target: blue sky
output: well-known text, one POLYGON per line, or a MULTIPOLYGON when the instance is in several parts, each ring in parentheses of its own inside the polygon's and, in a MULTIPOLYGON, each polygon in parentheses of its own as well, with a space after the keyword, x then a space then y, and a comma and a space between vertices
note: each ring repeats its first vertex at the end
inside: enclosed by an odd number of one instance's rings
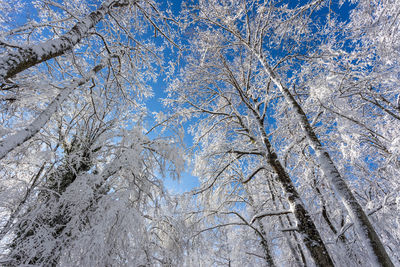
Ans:
MULTIPOLYGON (((166 177, 164 182, 167 189, 172 193, 182 193, 190 190, 200 185, 199 180, 191 174, 191 170, 190 166, 187 166, 187 170, 181 174, 181 178, 179 180, 175 180, 169 177, 166 177)), ((168 87, 168 83, 164 81, 165 76, 161 75, 156 83, 153 84, 153 88, 154 96, 146 101, 147 106, 150 112, 157 111, 161 111, 163 108, 161 100, 166 97, 165 91, 168 87)), ((349 11, 355 6, 348 1, 344 1, 343 5, 340 5, 336 2, 332 2, 331 7, 339 17, 338 17, 340 21, 345 21, 349 19, 349 11)), ((174 1, 169 1, 174 15, 178 15, 182 1, 180 0, 172 0, 174 1)), ((326 16, 327 9, 325 8, 320 11, 316 12, 314 15, 322 19, 326 16)), ((186 132, 185 141, 187 146, 190 146, 192 143, 192 137, 186 132)), ((172 54, 166 54, 166 60, 170 56, 173 61, 177 57, 172 54)), ((303 2, 302 0, 290 2, 295 5, 303 2)), ((163 9, 167 7, 165 0, 161 7, 163 9)), ((162 37, 158 37, 160 39, 160 43, 162 37)))
MULTIPOLYGON (((145 101, 149 111, 148 124, 147 123, 148 128, 153 126, 154 122, 151 113, 163 110, 162 99, 166 97, 166 90, 169 84, 164 80, 166 76, 161 74, 156 82, 150 84, 153 90, 154 96, 145 101)), ((165 187, 172 193, 182 193, 191 189, 199 185, 198 179, 191 175, 191 170, 189 166, 187 166, 187 170, 181 174, 181 178, 177 180, 170 177, 165 177, 165 187)), ((36 10, 33 6, 33 0, 21 0, 25 5, 23 9, 19 10, 19 13, 10 13, 10 22, 12 29, 15 25, 21 26, 37 16, 36 10)), ((175 16, 180 13, 181 0, 168 1, 175 16)), ((176 60, 176 52, 172 53, 167 52, 165 56, 167 62, 168 59, 176 60)), ((93 4, 93 7, 98 6, 103 0, 89 0, 88 2, 93 4)), ((156 38, 156 42, 161 45, 163 41, 163 37, 159 35, 156 38)), ((191 136, 187 135, 185 137, 185 141, 189 146, 191 143, 191 136)), ((167 8, 167 1, 162 1, 161 8, 163 10, 167 8)), ((66 0, 56 1, 57 2, 61 2, 66 0)), ((150 37, 154 38, 153 33, 150 37)), ((13 0, 9 0, 11 4, 13 0)))
MULTIPOLYGON (((165 185, 167 189, 173 193, 180 193, 188 191, 197 186, 199 186, 199 182, 197 178, 191 175, 191 170, 190 166, 187 166, 187 170, 181 174, 181 178, 179 180, 175 180, 169 177, 165 177, 165 185)), ((161 111, 163 108, 161 100, 166 97, 165 91, 169 84, 164 80, 165 76, 161 74, 157 81, 152 85, 154 96, 146 101, 147 106, 150 113, 156 111, 161 111)), ((348 2, 346 1, 339 9, 337 5, 332 7, 339 13, 342 20, 348 20, 349 11, 353 6, 348 2)), ((18 22, 22 24, 30 17, 35 16, 36 12, 21 12, 18 16, 18 22)), ((174 15, 178 15, 182 0, 173 0, 169 2, 174 15)), ((187 146, 191 146, 191 136, 186 133, 185 140, 187 146)), ((166 59, 176 59, 176 53, 168 53, 167 51, 166 59)), ((167 1, 162 1, 161 10, 167 8, 167 1)), ((27 8, 33 11, 32 5, 32 1, 27 0, 28 6, 27 8)), ((162 37, 158 35, 156 42, 162 42, 162 37)), ((149 125, 152 125, 152 119, 149 117, 149 125)), ((301 1, 293 1, 293 3, 303 2, 301 1)), ((326 14, 317 14, 321 17, 326 14)))
MULTIPOLYGON (((170 193, 174 194, 178 194, 183 193, 189 191, 194 188, 200 186, 198 178, 192 175, 192 170, 191 166, 187 162, 185 172, 181 173, 180 179, 174 179, 168 176, 164 178, 164 184, 166 188, 170 193)), ((154 95, 152 98, 147 99, 146 104, 150 114, 154 112, 162 111, 163 109, 162 99, 167 97, 166 90, 169 82, 165 81, 165 75, 161 74, 156 82, 152 84, 152 87, 154 95)), ((170 3, 170 7, 175 16, 179 14, 182 1, 180 0, 175 0, 171 1, 168 1, 170 3)), ((166 52, 165 57, 166 61, 170 59, 177 60, 176 51, 172 53, 166 52)), ((184 139, 186 146, 190 146, 192 143, 192 136, 185 132, 185 137, 184 139)), ((161 9, 167 9, 167 1, 162 1, 161 9)), ((161 36, 158 36, 156 42, 161 42, 163 41, 161 36)), ((149 121, 150 126, 153 120, 150 116, 149 121)))

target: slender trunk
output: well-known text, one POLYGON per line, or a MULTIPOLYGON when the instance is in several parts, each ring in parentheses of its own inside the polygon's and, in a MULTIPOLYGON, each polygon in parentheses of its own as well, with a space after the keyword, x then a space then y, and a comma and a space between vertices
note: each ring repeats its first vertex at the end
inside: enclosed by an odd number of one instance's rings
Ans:
MULTIPOLYGON (((293 183, 285 169, 279 160, 275 151, 271 144, 265 131, 264 118, 259 113, 257 109, 252 105, 246 92, 242 90, 233 73, 224 58, 220 56, 222 62, 227 71, 227 75, 230 82, 236 89, 242 101, 255 116, 257 127, 261 135, 261 141, 264 147, 265 151, 263 155, 267 162, 273 169, 277 175, 276 179, 280 183, 286 194, 292 211, 298 223, 297 229, 301 234, 305 245, 309 251, 317 266, 334 266, 332 260, 312 219, 306 210, 304 205, 293 183)), ((239 115, 236 115, 240 124, 247 133, 251 132, 244 124, 239 115)))
MULTIPOLYGON (((304 251, 303 247, 302 247, 298 237, 296 233, 292 233, 294 239, 297 245, 296 245, 299 252, 301 258, 301 262, 299 261, 298 260, 299 265, 302 261, 303 265, 304 266, 308 266, 304 251)), ((285 215, 286 219, 288 222, 290 227, 294 226, 293 225, 293 224, 289 216, 290 215, 285 215)), ((283 221, 281 217, 279 217, 280 224, 283 225, 283 221)), ((291 242, 288 244, 292 245, 291 242)))
POLYGON ((267 235, 265 231, 264 226, 261 221, 260 219, 256 219, 258 225, 260 229, 260 231, 264 237, 260 242, 262 247, 264 251, 265 259, 268 265, 268 266, 272 267, 276 266, 274 262, 270 248, 270 245, 266 238, 267 235))
POLYGON ((316 265, 325 267, 334 266, 333 262, 314 223, 308 212, 306 210, 303 202, 288 174, 279 160, 264 130, 264 122, 258 117, 259 128, 262 135, 263 142, 267 150, 267 161, 274 170, 276 174, 276 178, 284 190, 287 196, 289 204, 297 221, 297 228, 303 239, 305 245, 309 251, 316 265))
POLYGON ((264 58, 252 49, 251 50, 257 56, 264 69, 271 79, 281 92, 288 103, 295 113, 299 120, 301 126, 305 133, 310 146, 314 149, 322 169, 325 175, 333 186, 347 210, 355 226, 357 233, 362 240, 368 252, 376 266, 381 266, 390 267, 394 266, 385 250, 383 245, 367 216, 342 177, 341 176, 329 154, 322 145, 309 122, 305 113, 302 108, 287 88, 283 85, 278 76, 270 67, 264 58))
POLYGON ((297 222, 298 231, 302 235, 303 241, 310 253, 316 265, 325 267, 330 266, 334 266, 333 262, 312 219, 306 210, 302 201, 290 178, 279 161, 275 152, 270 152, 268 158, 268 162, 277 174, 277 178, 285 192, 288 198, 289 203, 297 222))
MULTIPOLYGON (((229 77, 237 90, 243 102, 252 112, 256 118, 258 127, 261 134, 261 141, 266 151, 263 153, 267 162, 273 169, 277 175, 276 179, 280 183, 286 194, 292 211, 297 221, 298 225, 297 229, 301 234, 305 245, 309 251, 317 266, 334 266, 332 260, 312 219, 306 210, 304 205, 294 185, 285 169, 279 160, 271 144, 265 131, 264 121, 260 116, 257 110, 253 107, 251 105, 246 94, 242 91, 240 86, 233 75, 225 61, 221 58, 228 72, 229 77)), ((248 128, 244 125, 239 116, 237 116, 240 124, 246 132, 250 132, 248 128)))
POLYGON ((84 84, 89 80, 99 71, 105 66, 101 64, 94 67, 91 71, 86 77, 79 79, 75 81, 68 87, 63 89, 47 107, 46 109, 42 111, 34 121, 23 129, 19 131, 13 135, 7 137, 0 142, 0 160, 2 159, 11 151, 33 137, 36 133, 40 131, 50 119, 56 111, 59 105, 64 102, 74 89, 84 84))
MULTIPOLYGON (((285 235, 286 242, 297 264, 305 266, 307 266, 306 259, 302 250, 301 246, 295 233, 294 234, 295 241, 298 243, 298 249, 300 254, 300 258, 297 252, 290 239, 289 233, 287 232, 283 232, 284 237, 285 235)), ((268 186, 272 201, 276 209, 279 210, 280 208, 284 208, 283 205, 282 201, 280 200, 282 207, 279 206, 277 202, 275 194, 276 190, 271 181, 268 180, 268 186)), ((281 228, 284 229, 285 225, 283 221, 281 216, 278 216, 278 220, 281 228)), ((289 228, 293 226, 288 215, 285 215, 287 218, 289 224, 289 228)))
MULTIPOLYGON (((260 232, 263 236, 261 239, 260 243, 264 251, 265 259, 268 265, 269 266, 273 267, 276 266, 273 259, 270 247, 270 243, 268 242, 267 235, 265 231, 264 226, 260 218, 257 218, 256 221, 259 227, 260 231, 260 232)), ((255 213, 254 206, 254 201, 252 197, 248 192, 246 189, 246 191, 253 213, 255 213)))
POLYGON ((61 38, 48 40, 44 42, 21 49, 11 51, 0 57, 0 83, 3 83, 5 79, 7 79, 27 69, 40 63, 59 56, 62 55, 73 48, 77 44, 86 36, 88 35, 90 29, 100 22, 104 17, 112 8, 126 6, 129 4, 129 0, 121 0, 117 1, 106 1, 96 10, 92 12, 74 25, 71 30, 60 37, 61 38))
POLYGON ((327 201, 321 191, 317 183, 316 177, 313 174, 313 182, 312 187, 316 192, 316 194, 320 200, 321 204, 321 206, 322 212, 321 210, 322 217, 335 237, 336 235, 341 244, 344 248, 350 260, 351 261, 358 264, 358 266, 361 266, 362 264, 356 253, 353 250, 348 241, 346 237, 343 233, 338 236, 339 232, 339 231, 335 226, 330 217, 328 213, 327 205, 327 201))

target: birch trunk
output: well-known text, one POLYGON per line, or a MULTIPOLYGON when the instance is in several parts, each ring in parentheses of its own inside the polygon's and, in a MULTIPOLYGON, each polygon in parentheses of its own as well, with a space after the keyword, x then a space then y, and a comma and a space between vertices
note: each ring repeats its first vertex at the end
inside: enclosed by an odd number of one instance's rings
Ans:
POLYGON ((258 120, 259 128, 261 132, 264 144, 267 150, 267 161, 274 170, 276 174, 276 179, 281 185, 287 196, 290 207, 292 209, 295 219, 296 217, 298 231, 301 235, 304 243, 311 255, 316 265, 323 267, 334 266, 333 262, 323 241, 311 217, 307 211, 302 200, 288 174, 279 160, 275 151, 269 141, 264 129, 264 124, 260 117, 258 120))
POLYGON ((36 133, 40 131, 50 119, 51 117, 56 111, 59 105, 65 101, 68 96, 72 93, 74 89, 84 84, 89 80, 99 71, 105 66, 101 64, 93 68, 87 76, 83 78, 79 79, 75 81, 68 87, 63 89, 47 107, 46 109, 42 111, 34 121, 29 125, 23 129, 12 135, 7 137, 0 142, 0 160, 2 159, 11 151, 33 137, 36 133))
POLYGON ((126 0, 120 0, 118 1, 106 1, 96 10, 92 12, 84 18, 76 23, 69 32, 66 33, 57 39, 52 39, 26 48, 8 52, 0 57, 0 83, 3 83, 7 79, 27 69, 40 63, 59 56, 62 55, 73 48, 77 44, 86 36, 88 35, 89 30, 102 20, 109 11, 113 8, 127 6, 130 1, 126 0))
POLYGON ((352 220, 356 229, 357 233, 362 240, 375 266, 381 266, 390 267, 394 266, 385 250, 381 241, 374 229, 366 214, 341 176, 329 154, 322 145, 309 122, 305 113, 302 108, 290 92, 282 83, 279 77, 271 68, 264 58, 258 53, 252 49, 250 50, 257 56, 265 71, 270 77, 273 82, 281 92, 287 102, 294 111, 297 117, 310 145, 314 150, 316 154, 322 170, 329 181, 333 186, 342 201, 352 220))

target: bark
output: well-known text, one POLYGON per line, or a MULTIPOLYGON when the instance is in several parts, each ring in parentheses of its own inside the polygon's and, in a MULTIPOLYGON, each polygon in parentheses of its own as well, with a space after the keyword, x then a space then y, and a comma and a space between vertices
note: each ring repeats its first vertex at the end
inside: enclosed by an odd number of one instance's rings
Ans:
MULTIPOLYGON (((265 259, 268 265, 268 266, 273 267, 277 266, 276 265, 272 256, 270 245, 267 238, 267 234, 264 228, 264 226, 260 218, 257 218, 255 219, 259 227, 262 237, 260 243, 264 251, 265 259)), ((246 190, 250 204, 252 207, 253 213, 255 213, 254 206, 254 201, 251 195, 249 193, 248 195, 248 190, 246 190)))
POLYGON ((106 1, 96 10, 92 12, 74 25, 69 32, 66 33, 57 39, 51 39, 44 42, 21 49, 11 51, 0 57, 0 83, 3 83, 7 79, 27 69, 40 63, 64 54, 70 50, 84 38, 88 35, 90 29, 100 22, 111 9, 117 7, 121 7, 129 5, 130 0, 120 0, 118 1, 106 1))
MULTIPOLYGON (((265 131, 264 119, 260 115, 256 109, 252 106, 248 100, 248 96, 241 88, 225 60, 221 57, 222 62, 228 72, 227 73, 231 83, 236 89, 243 102, 255 116, 257 121, 257 126, 261 135, 261 141, 264 146, 266 151, 263 155, 268 163, 273 169, 277 176, 276 179, 280 183, 286 194, 291 208, 298 224, 298 230, 302 236, 305 245, 309 251, 316 265, 325 267, 334 266, 332 260, 312 219, 306 209, 294 185, 285 169, 277 157, 277 155, 272 146, 265 131)), ((250 132, 248 128, 243 123, 239 116, 237 116, 240 124, 246 132, 250 132)))
POLYGON ((38 116, 32 123, 23 129, 19 131, 13 135, 7 137, 0 142, 0 160, 2 159, 11 151, 33 137, 36 133, 40 131, 50 119, 56 111, 59 105, 64 102, 74 89, 84 84, 92 78, 99 71, 105 66, 101 64, 91 70, 89 74, 85 77, 72 82, 70 86, 61 90, 61 91, 49 105, 38 116))
POLYGON ((298 232, 301 234, 303 241, 310 253, 316 265, 322 267, 334 266, 333 262, 323 241, 311 217, 307 211, 302 200, 288 174, 279 160, 275 151, 269 141, 264 129, 264 123, 258 115, 256 115, 258 120, 259 128, 263 138, 263 142, 267 150, 267 161, 274 170, 276 174, 276 179, 281 185, 287 196, 289 204, 297 221, 298 232))
MULTIPOLYGON (((284 237, 285 235, 286 242, 297 264, 301 266, 307 266, 306 258, 305 257, 299 241, 296 235, 296 233, 293 233, 294 238, 297 243, 300 256, 301 256, 301 261, 297 252, 290 239, 289 233, 287 232, 283 232, 284 237)), ((276 209, 279 209, 280 207, 276 198, 275 194, 276 190, 274 185, 273 187, 271 180, 268 180, 268 184, 269 192, 271 193, 271 197, 273 204, 276 209)), ((284 223, 282 219, 282 216, 278 216, 278 220, 280 225, 283 230, 285 227, 284 223)), ((288 215, 285 215, 288 221, 289 225, 289 227, 293 227, 292 223, 288 215)), ((283 204, 281 200, 281 205, 283 208, 283 204)))
POLYGON ((304 243, 313 258, 316 265, 321 267, 334 266, 333 262, 312 219, 306 210, 302 201, 290 178, 284 169, 277 157, 275 152, 271 152, 268 157, 268 162, 274 170, 277 175, 276 179, 280 183, 286 194, 294 215, 297 221, 298 232, 301 234, 304 243))
POLYGON ((287 88, 283 85, 278 76, 270 67, 264 58, 259 54, 253 50, 252 51, 258 58, 264 69, 271 79, 281 92, 287 102, 293 110, 298 118, 300 124, 306 135, 307 140, 316 153, 318 160, 325 175, 334 188, 348 212, 355 226, 357 233, 362 240, 368 252, 374 263, 378 266, 390 267, 394 266, 385 250, 381 241, 374 229, 366 214, 341 176, 329 154, 322 145, 309 122, 305 113, 302 108, 287 88))
POLYGON ((336 237, 337 235, 337 239, 345 249, 345 250, 351 261, 358 264, 358 266, 362 266, 362 264, 360 260, 354 252, 347 239, 344 233, 339 234, 339 230, 335 227, 334 223, 331 219, 329 215, 327 205, 327 201, 321 191, 317 183, 316 177, 313 174, 313 182, 312 187, 316 192, 316 194, 320 200, 321 204, 321 211, 322 217, 325 221, 329 228, 336 237))
MULTIPOLYGON (((273 259, 270 248, 270 246, 268 243, 266 238, 263 238, 260 243, 263 248, 265 256, 265 259, 268 265, 268 266, 272 267, 276 266, 273 259)), ((257 223, 263 236, 266 237, 267 235, 265 231, 264 227, 260 219, 257 219, 257 223)))

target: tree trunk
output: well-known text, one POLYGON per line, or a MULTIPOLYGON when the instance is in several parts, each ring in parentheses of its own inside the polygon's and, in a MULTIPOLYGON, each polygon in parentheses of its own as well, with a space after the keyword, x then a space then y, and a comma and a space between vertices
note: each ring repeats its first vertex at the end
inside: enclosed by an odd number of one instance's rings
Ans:
POLYGON ((106 1, 96 10, 92 12, 74 25, 71 30, 57 39, 52 39, 26 48, 8 52, 0 58, 0 83, 3 83, 7 79, 31 67, 40 63, 59 56, 62 55, 73 48, 77 44, 86 36, 87 36, 90 29, 94 27, 97 23, 101 21, 104 17, 112 8, 126 6, 129 4, 129 0, 120 0, 118 1, 106 1))
POLYGON ((272 167, 276 174, 276 179, 281 185, 287 196, 290 207, 297 221, 297 229, 301 235, 304 243, 311 255, 316 265, 323 267, 334 266, 333 262, 314 223, 308 212, 306 210, 303 202, 288 174, 278 158, 277 155, 272 146, 265 131, 265 127, 263 121, 254 109, 252 109, 257 119, 258 127, 262 137, 262 141, 266 149, 265 157, 269 165, 272 167))
POLYGON ((263 234, 264 238, 265 239, 262 239, 260 243, 263 248, 265 256, 265 259, 269 267, 275 267, 276 266, 273 259, 271 252, 269 243, 267 241, 266 237, 267 235, 264 229, 264 225, 262 223, 260 219, 256 219, 258 226, 259 224, 260 232, 263 234))
POLYGON ((329 154, 323 147, 311 126, 304 111, 287 88, 282 83, 277 75, 270 67, 262 56, 253 50, 252 51, 256 55, 273 82, 279 89, 290 106, 294 111, 299 120, 301 126, 305 133, 310 146, 314 149, 322 169, 325 175, 333 186, 347 210, 355 226, 357 233, 362 240, 374 264, 377 266, 393 267, 394 266, 385 250, 383 245, 364 211, 356 199, 344 180, 341 176, 329 154))
POLYGON ((268 156, 268 162, 274 170, 277 175, 276 179, 281 185, 287 195, 290 206, 297 221, 297 228, 303 239, 305 245, 309 251, 316 265, 321 267, 334 266, 333 262, 312 219, 306 210, 302 201, 290 178, 279 161, 275 152, 270 152, 268 156))
MULTIPOLYGON (((256 221, 260 229, 260 233, 264 236, 261 239, 260 243, 264 251, 265 259, 268 265, 268 266, 273 267, 277 266, 276 265, 274 262, 271 251, 269 241, 268 243, 267 235, 265 231, 263 223, 262 223, 260 218, 257 218, 256 221)), ((249 202, 251 206, 253 213, 255 214, 256 211, 254 209, 254 202, 253 197, 249 194, 247 189, 246 188, 246 193, 248 196, 249 202)))
MULTIPOLYGON (((297 264, 301 266, 307 266, 306 258, 305 257, 300 243, 296 235, 296 233, 293 233, 294 238, 297 243, 298 248, 300 256, 300 258, 298 254, 290 239, 290 235, 286 232, 283 232, 284 237, 285 235, 286 242, 297 264)), ((282 201, 279 197, 279 202, 281 203, 281 207, 278 203, 276 195, 275 197, 276 189, 275 187, 269 179, 268 181, 268 187, 271 194, 271 198, 274 205, 277 210, 278 210, 285 207, 284 206, 282 201)), ((278 216, 279 223, 282 228, 282 230, 285 226, 281 216, 278 216)), ((293 225, 288 214, 285 215, 289 224, 289 227, 293 227, 293 225)))
MULTIPOLYGON (((267 162, 273 169, 277 175, 276 179, 281 185, 286 194, 292 211, 297 221, 298 225, 297 229, 301 234, 305 245, 309 251, 317 266, 334 266, 332 260, 312 219, 306 210, 304 205, 294 185, 285 169, 279 160, 268 138, 263 120, 255 108, 252 107, 249 101, 247 101, 247 95, 242 91, 238 82, 237 82, 225 61, 221 58, 225 66, 229 73, 228 75, 240 96, 242 100, 256 118, 259 131, 261 135, 261 141, 264 146, 261 150, 266 150, 263 154, 267 162)), ((244 125, 239 116, 237 116, 240 124, 247 133, 251 131, 244 125)))
POLYGON ((69 87, 63 89, 47 107, 46 109, 42 111, 36 119, 29 125, 23 129, 19 131, 13 135, 7 137, 0 142, 0 160, 2 159, 11 151, 33 137, 35 134, 41 130, 54 114, 60 104, 62 104, 73 91, 76 88, 84 84, 94 76, 98 72, 105 66, 100 64, 93 68, 91 72, 85 77, 77 80, 73 82, 69 87))

